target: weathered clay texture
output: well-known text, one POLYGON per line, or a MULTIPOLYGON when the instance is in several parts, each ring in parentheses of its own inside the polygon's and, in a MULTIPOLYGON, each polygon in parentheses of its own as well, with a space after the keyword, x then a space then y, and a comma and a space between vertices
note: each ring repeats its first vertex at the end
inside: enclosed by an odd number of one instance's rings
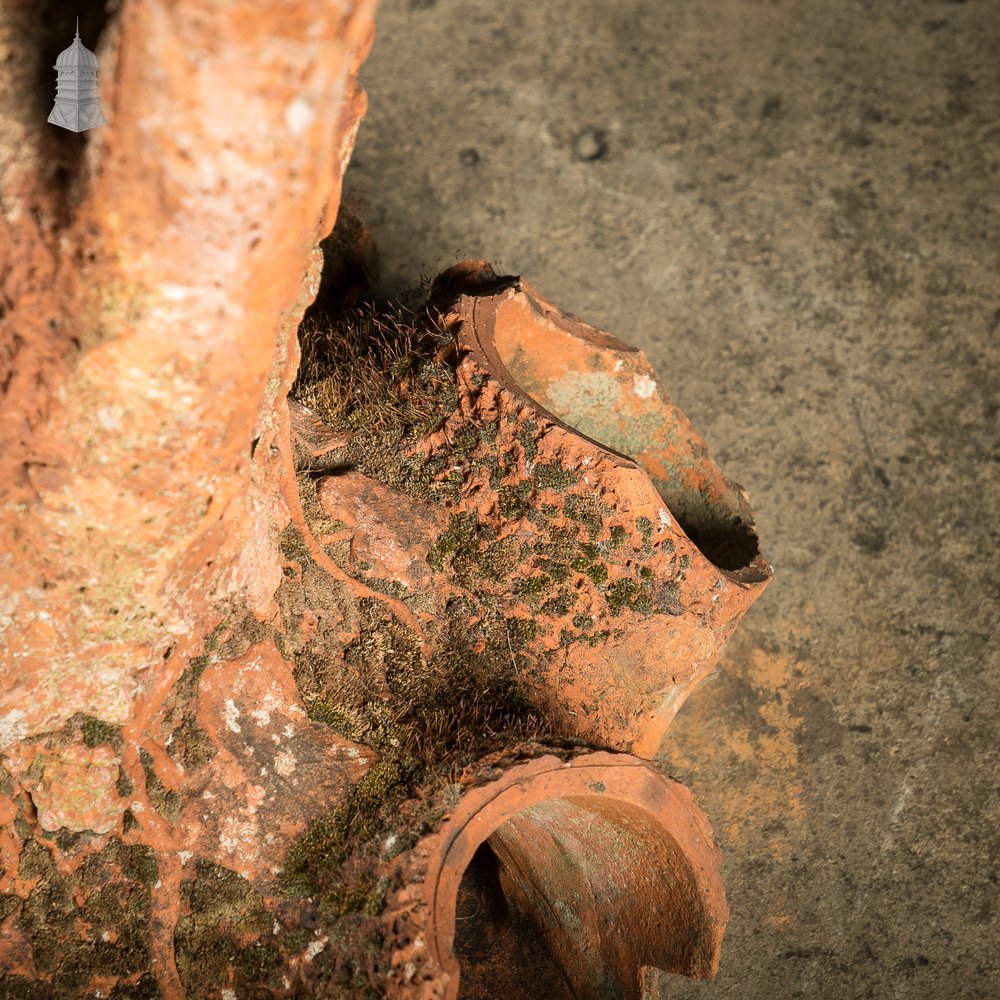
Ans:
MULTIPOLYGON (((636 756, 651 758, 673 713, 768 578, 747 507, 679 414, 661 400, 642 356, 560 313, 523 283, 470 264, 445 274, 432 291, 441 376, 454 382, 454 404, 397 458, 421 469, 423 491, 406 491, 343 464, 365 437, 285 403, 298 363, 295 331, 321 280, 316 240, 334 221, 343 169, 365 101, 353 80, 371 37, 372 3, 165 4, 133 0, 109 26, 98 50, 111 85, 101 98, 111 126, 94 134, 69 198, 38 182, 45 141, 17 116, 0 118, 2 298, 0 465, 0 642, 0 994, 206 996, 364 995, 376 985, 396 995, 455 996, 460 960, 472 996, 531 926, 548 949, 550 978, 581 998, 635 995, 651 967, 710 976, 727 914, 707 825, 684 791, 636 756), (456 937, 454 909, 477 897, 516 913, 456 937), (373 856, 374 838, 398 820, 395 847, 373 856), (491 851, 502 895, 482 883, 491 851), (467 727, 449 730, 452 693, 467 727), (409 920, 424 942, 393 936, 409 920), (480 661, 490 660, 489 686, 478 687, 480 661), (302 454, 327 471, 297 469, 302 454)), ((27 26, 20 4, 0 11, 4 31, 27 26)))
POLYGON ((33 113, 31 66, 47 27, 26 4, 5 4, 0 20, 5 52, 19 54, 3 79, 18 80, 0 119, 0 663, 0 995, 70 997, 135 988, 144 996, 204 995, 236 974, 224 964, 216 983, 201 964, 232 923, 197 886, 218 876, 239 900, 255 900, 273 884, 290 842, 360 777, 375 756, 304 717, 288 663, 260 631, 282 576, 277 534, 287 521, 278 438, 289 436, 284 398, 297 365, 296 329, 317 288, 322 260, 315 244, 336 218, 342 176, 365 100, 354 79, 372 36, 373 2, 191 3, 128 0, 101 38, 102 104, 110 126, 88 134, 82 158, 33 113))
POLYGON ((568 1000, 659 996, 643 986, 656 980, 647 973, 660 969, 692 976, 714 976, 728 913, 719 872, 719 856, 704 816, 683 786, 629 755, 522 746, 484 760, 467 771, 456 791, 461 797, 440 828, 395 863, 404 886, 390 901, 383 920, 392 960, 385 987, 389 996, 425 1000, 551 997, 568 1000))
MULTIPOLYGON (((480 712, 501 750, 484 759, 439 736, 437 766, 459 769, 458 783, 422 793, 439 823, 412 847, 413 823, 387 819, 384 851, 397 860, 372 869, 394 887, 380 922, 383 955, 374 977, 386 996, 448 998, 467 997, 539 995, 587 998, 656 995, 657 970, 713 976, 727 913, 708 823, 683 789, 639 758, 652 757, 683 698, 712 667, 722 643, 770 578, 743 491, 725 479, 682 414, 663 399, 643 355, 553 307, 521 279, 500 277, 473 261, 441 275, 417 324, 428 324, 452 367, 454 394, 436 429, 404 437, 391 455, 363 420, 330 425, 296 402, 291 405, 293 436, 304 477, 284 547, 291 569, 283 589, 287 642, 298 651, 296 675, 310 716, 383 747, 380 769, 406 766, 399 745, 434 746, 434 728, 468 711, 467 664, 483 663, 481 698, 487 701, 512 685, 523 697, 521 723, 538 721, 547 744, 516 744, 513 731, 480 712), (444 717, 431 710, 441 678, 456 704, 444 717), (626 753, 566 750, 565 740, 626 753), (325 577, 337 582, 318 603, 325 577)), ((412 392, 411 374, 392 393, 412 392)))
POLYGON ((486 266, 473 263, 459 266, 438 279, 433 295, 442 325, 453 333, 460 356, 457 366, 458 403, 441 428, 412 447, 413 453, 436 469, 439 483, 459 483, 446 501, 413 499, 350 469, 319 480, 316 492, 324 513, 339 526, 340 534, 322 537, 327 546, 348 539, 344 569, 355 576, 386 579, 403 588, 405 605, 422 641, 434 647, 439 624, 468 609, 464 625, 473 631, 485 608, 500 610, 518 681, 557 733, 652 758, 672 717, 691 690, 713 667, 721 646, 770 578, 770 567, 758 550, 752 515, 742 490, 724 478, 684 416, 664 398, 642 354, 550 305, 522 279, 498 278, 486 266))

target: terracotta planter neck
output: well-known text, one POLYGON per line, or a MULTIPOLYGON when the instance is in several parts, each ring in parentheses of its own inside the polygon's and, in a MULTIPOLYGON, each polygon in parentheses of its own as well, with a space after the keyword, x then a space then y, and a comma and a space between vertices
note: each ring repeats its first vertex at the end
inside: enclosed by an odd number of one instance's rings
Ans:
POLYGON ((460 802, 439 830, 417 845, 402 867, 407 885, 386 911, 385 928, 398 945, 388 996, 485 999, 502 994, 517 1000, 546 995, 577 1000, 646 995, 644 986, 655 969, 699 977, 714 976, 728 913, 719 872, 720 857, 704 817, 684 787, 633 756, 600 752, 552 752, 524 749, 537 755, 527 761, 513 753, 470 769, 460 802), (521 955, 533 959, 528 967, 517 963, 521 955))

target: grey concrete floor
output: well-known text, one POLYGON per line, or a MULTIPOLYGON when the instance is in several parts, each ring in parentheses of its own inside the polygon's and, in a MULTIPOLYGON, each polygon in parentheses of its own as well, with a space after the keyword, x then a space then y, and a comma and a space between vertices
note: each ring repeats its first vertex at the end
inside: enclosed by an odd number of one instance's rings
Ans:
POLYGON ((387 291, 471 255, 525 275, 559 305, 644 348, 670 393, 707 438, 725 471, 749 489, 776 578, 728 648, 719 671, 683 708, 661 755, 708 811, 722 848, 732 917, 716 982, 664 984, 665 997, 1000 998, 998 911, 1000 666, 994 641, 1000 606, 1000 270, 1000 7, 995 0, 828 0, 534 0, 382 0, 377 43, 362 75, 371 101, 345 191, 369 219, 381 250, 387 291))

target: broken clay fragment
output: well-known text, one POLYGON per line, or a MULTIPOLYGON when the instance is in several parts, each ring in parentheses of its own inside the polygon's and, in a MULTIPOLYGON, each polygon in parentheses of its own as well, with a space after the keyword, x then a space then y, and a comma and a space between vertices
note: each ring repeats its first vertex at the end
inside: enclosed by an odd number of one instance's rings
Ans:
POLYGON ((341 526, 350 541, 342 567, 356 577, 365 573, 401 588, 401 600, 423 623, 422 641, 433 650, 448 629, 482 634, 482 643, 508 649, 516 680, 556 733, 649 758, 656 753, 666 728, 687 695, 713 668, 723 643, 770 579, 770 567, 759 551, 751 510, 742 489, 725 478, 682 413, 665 399, 643 354, 555 308, 520 278, 499 278, 484 265, 473 262, 444 273, 435 284, 431 298, 441 326, 453 333, 457 349, 457 406, 415 446, 442 486, 453 484, 445 500, 406 495, 353 469, 320 479, 316 493, 325 516, 341 526), (489 632, 481 624, 492 616, 502 624, 489 632))
MULTIPOLYGON (((555 309, 519 278, 500 278, 475 262, 445 273, 433 289, 430 309, 410 328, 388 324, 414 348, 413 364, 385 377, 375 355, 357 352, 364 395, 356 410, 350 379, 308 397, 316 412, 290 405, 298 476, 287 480, 291 524, 283 535, 282 636, 308 716, 381 755, 347 802, 365 804, 371 835, 348 868, 361 885, 389 887, 386 909, 376 916, 381 952, 370 972, 386 997, 455 998, 498 995, 594 998, 656 995, 658 969, 699 977, 714 975, 727 912, 708 823, 683 788, 648 763, 682 700, 711 668, 723 642, 770 577, 745 495, 723 476, 682 414, 664 400, 643 355, 555 309), (369 418, 417 414, 410 424, 369 418), (415 785, 400 786, 404 773, 420 773, 415 785)), ((326 827, 306 841, 322 846, 326 827)))
POLYGON ((720 858, 705 818, 685 788, 652 765, 628 755, 528 746, 509 749, 469 768, 451 792, 458 799, 441 826, 389 867, 403 886, 391 898, 381 921, 392 964, 382 989, 394 1000, 488 1000, 497 996, 528 1000, 543 995, 559 1000, 654 997, 655 969, 697 977, 714 976, 728 914, 719 871, 720 858))
POLYGON ((563 494, 562 515, 583 523, 591 545, 607 552, 608 581, 594 584, 604 600, 595 600, 588 612, 604 622, 608 637, 568 652, 563 663, 551 655, 539 690, 549 709, 564 718, 572 715, 581 736, 650 758, 684 699, 714 666, 722 645, 770 580, 772 568, 760 552, 751 507, 743 489, 725 478, 683 413, 667 399, 643 353, 554 306, 523 279, 496 276, 488 265, 472 260, 441 274, 433 295, 449 326, 458 324, 468 383, 472 387, 476 369, 487 374, 504 409, 536 424, 538 455, 522 469, 530 477, 545 456, 578 476, 563 494), (568 509, 572 499, 577 510, 594 501, 601 515, 601 527, 568 509), (644 598, 652 591, 652 614, 644 598), (623 530, 627 541, 614 550, 623 530))

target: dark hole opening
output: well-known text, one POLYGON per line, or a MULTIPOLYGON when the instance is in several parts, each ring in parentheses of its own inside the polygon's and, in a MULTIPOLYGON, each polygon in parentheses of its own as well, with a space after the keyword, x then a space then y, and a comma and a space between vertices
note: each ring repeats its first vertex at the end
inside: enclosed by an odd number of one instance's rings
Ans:
POLYGON ((479 846, 461 881, 456 904, 456 929, 454 952, 461 969, 459 1000, 525 1000, 543 997, 547 1000, 574 1000, 573 992, 531 920, 510 905, 501 883, 498 860, 488 841, 479 846))
POLYGON ((690 539, 715 566, 733 572, 745 569, 759 555, 759 541, 756 532, 739 514, 735 514, 729 506, 710 502, 702 493, 690 490, 670 490, 663 481, 654 479, 654 484, 667 506, 690 539))

